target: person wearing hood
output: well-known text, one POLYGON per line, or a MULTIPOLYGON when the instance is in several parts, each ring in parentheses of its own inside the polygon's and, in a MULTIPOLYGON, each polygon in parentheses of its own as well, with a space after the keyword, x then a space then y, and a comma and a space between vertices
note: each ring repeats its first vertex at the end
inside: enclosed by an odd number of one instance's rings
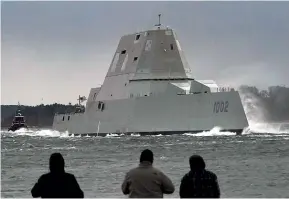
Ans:
POLYGON ((127 195, 131 198, 163 198, 163 194, 171 194, 176 190, 172 182, 164 173, 157 169, 152 166, 153 162, 153 153, 150 149, 146 149, 141 153, 139 166, 129 171, 126 175, 121 187, 123 194, 127 195))
POLYGON ((197 155, 192 155, 194 156, 191 156, 189 161, 191 170, 186 174, 183 177, 181 181, 180 188, 179 192, 180 198, 220 198, 220 191, 218 182, 216 174, 210 171, 206 170, 206 166, 205 162, 201 156, 197 155))
POLYGON ((42 175, 32 189, 31 192, 33 198, 39 197, 44 198, 83 198, 84 194, 79 185, 74 175, 69 173, 66 173, 64 168, 65 164, 63 156, 59 153, 54 153, 50 156, 49 165, 50 172, 42 175))

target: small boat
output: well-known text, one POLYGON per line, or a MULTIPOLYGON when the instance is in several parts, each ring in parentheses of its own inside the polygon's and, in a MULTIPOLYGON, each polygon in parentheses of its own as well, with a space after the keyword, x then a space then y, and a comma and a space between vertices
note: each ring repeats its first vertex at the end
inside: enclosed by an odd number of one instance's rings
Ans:
POLYGON ((8 130, 9 131, 13 131, 13 132, 22 128, 28 128, 26 124, 25 118, 21 113, 19 107, 16 114, 17 115, 15 115, 11 125, 8 130))

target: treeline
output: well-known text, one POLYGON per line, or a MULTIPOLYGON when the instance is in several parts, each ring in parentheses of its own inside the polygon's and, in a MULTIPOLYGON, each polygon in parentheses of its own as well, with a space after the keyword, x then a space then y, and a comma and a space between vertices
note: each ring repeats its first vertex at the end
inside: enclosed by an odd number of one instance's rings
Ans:
MULTIPOLYGON (((289 122, 289 88, 280 86, 274 86, 270 87, 266 90, 259 90, 258 88, 251 86, 242 86, 238 89, 242 100, 248 119, 275 122, 289 122)), ((21 106, 21 112, 26 118, 28 126, 45 127, 51 127, 53 122, 53 118, 56 113, 68 113, 76 111, 76 105, 68 105, 58 104, 53 104, 48 105, 26 106, 21 106)), ((9 127, 17 110, 17 105, 1 105, 1 127, 9 127)))
POLYGON ((257 121, 264 122, 289 122, 289 88, 284 86, 272 86, 265 90, 259 90, 258 88, 251 86, 242 86, 237 90, 239 90, 246 113, 248 118, 257 121))
MULTIPOLYGON (((42 105, 32 106, 23 106, 25 105, 20 106, 21 113, 25 116, 26 120, 28 126, 43 127, 51 127, 53 122, 53 118, 56 112, 57 113, 70 113, 75 111, 77 106, 78 105, 66 105, 54 103, 55 104, 46 105, 40 104, 42 105)), ((16 105, 1 105, 1 127, 8 127, 10 126, 18 108, 18 106, 16 105)))

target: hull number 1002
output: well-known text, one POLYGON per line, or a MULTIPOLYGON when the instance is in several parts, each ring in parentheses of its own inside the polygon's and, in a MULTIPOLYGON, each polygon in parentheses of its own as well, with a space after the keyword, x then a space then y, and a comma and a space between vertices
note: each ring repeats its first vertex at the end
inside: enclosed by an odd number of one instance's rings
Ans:
POLYGON ((219 101, 214 103, 214 107, 213 112, 215 113, 224 112, 228 112, 228 110, 229 102, 227 101, 219 101))

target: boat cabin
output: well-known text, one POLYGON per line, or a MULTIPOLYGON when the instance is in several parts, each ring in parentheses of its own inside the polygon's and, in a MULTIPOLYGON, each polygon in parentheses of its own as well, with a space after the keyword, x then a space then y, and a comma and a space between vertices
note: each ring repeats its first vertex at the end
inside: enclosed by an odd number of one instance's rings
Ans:
POLYGON ((24 116, 21 115, 21 113, 19 113, 14 117, 13 124, 25 124, 25 120, 24 116))

